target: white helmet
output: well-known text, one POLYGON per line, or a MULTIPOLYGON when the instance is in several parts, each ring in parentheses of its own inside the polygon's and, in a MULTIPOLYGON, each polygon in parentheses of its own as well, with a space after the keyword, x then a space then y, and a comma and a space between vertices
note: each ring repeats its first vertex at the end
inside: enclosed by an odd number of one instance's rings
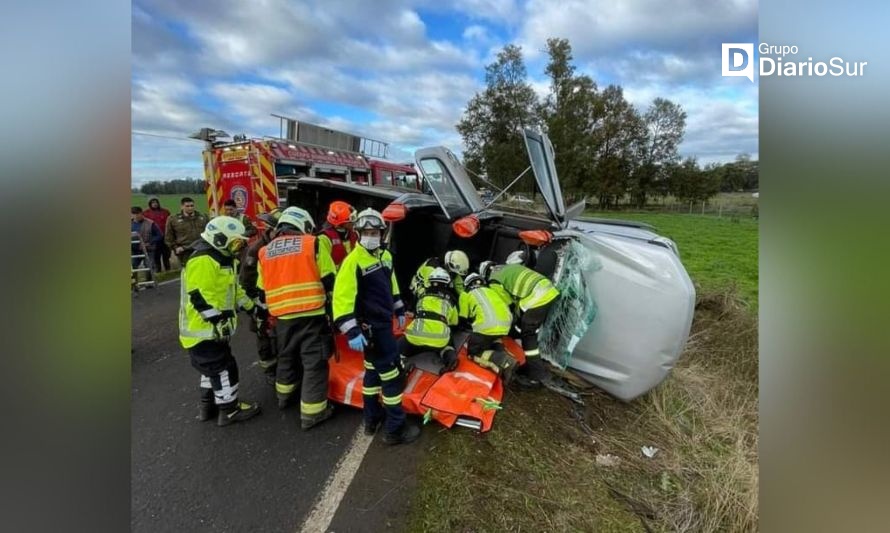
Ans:
POLYGON ((427 279, 427 285, 431 286, 434 284, 438 284, 443 286, 447 286, 451 282, 451 278, 448 272, 444 269, 440 267, 435 267, 430 273, 427 279))
POLYGON ((462 276, 466 275, 469 269, 469 260, 467 254, 460 250, 453 250, 446 253, 444 257, 444 261, 447 268, 452 272, 462 276))
POLYGON ((279 227, 284 224, 288 224, 305 233, 312 233, 315 228, 315 224, 310 214, 304 209, 297 207, 287 207, 282 213, 278 221, 277 226, 279 227))
POLYGON ((246 242, 245 231, 244 225, 238 220, 232 217, 226 216, 218 216, 209 221, 200 237, 214 248, 226 254, 236 254, 246 242))
POLYGON ((355 223, 354 224, 354 229, 359 232, 365 229, 374 229, 383 230, 387 227, 385 221, 381 213, 371 208, 367 208, 357 214, 355 223))
POLYGON ((507 258, 505 262, 507 264, 525 264, 525 252, 522 250, 517 250, 510 253, 507 258))
POLYGON ((467 290, 470 290, 480 286, 483 286, 485 282, 483 278, 479 274, 471 273, 466 278, 464 283, 467 290))
POLYGON ((496 262, 488 260, 490 261, 484 261, 480 264, 478 268, 479 276, 484 280, 488 280, 492 269, 496 262))

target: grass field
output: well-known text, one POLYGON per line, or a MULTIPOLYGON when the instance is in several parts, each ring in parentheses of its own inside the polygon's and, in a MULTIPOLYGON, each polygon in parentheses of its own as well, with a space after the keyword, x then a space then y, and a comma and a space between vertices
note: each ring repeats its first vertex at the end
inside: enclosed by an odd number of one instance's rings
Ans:
POLYGON ((695 318, 685 353, 664 383, 630 404, 621 403, 592 387, 584 393, 585 407, 545 391, 522 392, 508 389, 492 431, 481 436, 461 429, 438 431, 419 470, 419 488, 412 503, 409 531, 756 531, 758 527, 758 478, 757 223, 752 220, 655 213, 620 213, 607 216, 645 221, 676 241, 687 269, 699 287, 695 318), (651 460, 641 453, 641 446, 655 446, 659 451, 651 460))
POLYGON ((205 213, 207 212, 206 198, 204 193, 163 195, 146 195, 139 193, 131 193, 131 206, 139 206, 145 209, 148 207, 148 199, 153 196, 157 196, 162 206, 167 209, 172 213, 177 213, 181 210, 180 203, 182 198, 188 196, 194 200, 198 211, 205 213))
POLYGON ((658 233, 675 241, 679 248, 682 262, 699 289, 705 293, 733 289, 738 293, 739 298, 755 311, 758 305, 758 220, 751 218, 737 218, 665 213, 601 212, 588 211, 585 215, 606 218, 615 218, 645 222, 654 226, 658 233))

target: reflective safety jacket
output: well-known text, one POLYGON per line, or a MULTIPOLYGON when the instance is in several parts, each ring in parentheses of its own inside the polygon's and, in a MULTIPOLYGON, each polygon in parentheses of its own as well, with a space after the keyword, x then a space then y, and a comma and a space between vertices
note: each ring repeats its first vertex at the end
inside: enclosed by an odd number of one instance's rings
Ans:
MULTIPOLYGON (((418 269, 411 282, 410 289, 416 296, 418 300, 423 296, 427 280, 431 272, 436 268, 445 268, 444 262, 438 257, 433 257, 424 261, 418 269)), ((451 276, 455 299, 464 291, 464 283, 463 278, 459 275, 449 271, 451 276)))
POLYGON ((356 231, 351 231, 346 234, 342 234, 333 227, 328 224, 318 235, 320 245, 322 250, 326 250, 331 257, 336 268, 339 268, 345 258, 355 247, 358 237, 356 231))
POLYGON ((201 241, 181 272, 181 292, 179 317, 180 344, 185 348, 190 348, 201 342, 217 338, 214 326, 209 320, 229 310, 231 316, 227 319, 230 332, 234 334, 237 321, 236 312, 239 307, 249 311, 254 307, 253 301, 248 298, 238 283, 236 274, 237 260, 223 254, 201 241))
POLYGON ((451 326, 456 326, 458 322, 458 316, 457 309, 448 298, 437 294, 429 293, 420 298, 417 304, 414 319, 406 329, 405 334, 408 341, 415 346, 426 346, 436 348, 442 348, 448 345, 451 337, 451 326))
POLYGON ((541 274, 520 264, 508 264, 494 267, 489 279, 490 285, 507 303, 515 303, 523 311, 545 305, 559 296, 559 292, 552 284, 550 280, 541 274))
POLYGON ((475 288, 460 295, 459 308, 459 317, 465 319, 471 323, 474 332, 486 335, 501 336, 509 334, 513 318, 508 303, 503 300, 494 289, 483 286, 475 288))
POLYGON ((319 249, 317 238, 312 235, 286 233, 276 237, 258 252, 258 266, 257 287, 264 291, 265 302, 271 315, 276 317, 289 319, 304 316, 315 316, 325 314, 326 293, 332 289, 335 271, 329 254, 319 249))
POLYGON ((360 334, 360 323, 390 324, 394 315, 403 315, 405 311, 404 305, 400 297, 398 285, 393 270, 391 254, 386 250, 377 249, 373 254, 358 244, 344 260, 336 276, 333 294, 333 317, 336 326, 351 339, 360 334))

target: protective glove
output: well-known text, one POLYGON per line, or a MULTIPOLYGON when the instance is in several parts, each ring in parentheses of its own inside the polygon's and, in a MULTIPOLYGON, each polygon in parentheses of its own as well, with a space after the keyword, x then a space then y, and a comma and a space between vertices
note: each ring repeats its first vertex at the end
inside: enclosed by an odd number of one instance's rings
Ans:
POLYGON ((252 309, 252 313, 255 319, 261 322, 265 320, 269 317, 269 313, 267 308, 262 305, 256 304, 252 309))
POLYGON ((205 319, 212 324, 216 325, 223 321, 225 321, 235 316, 233 312, 229 310, 225 310, 218 314, 205 319))
POLYGON ((351 349, 356 351, 363 352, 365 347, 368 343, 363 334, 358 334, 358 335, 348 340, 348 344, 351 349))
POLYGON ((399 314, 401 315, 397 315, 398 325, 399 329, 403 330, 405 327, 406 322, 406 318, 404 314, 399 314))
POLYGON ((440 357, 444 366, 443 372, 450 372, 456 369, 458 362, 458 357, 456 351, 452 349, 450 349, 443 352, 440 357))

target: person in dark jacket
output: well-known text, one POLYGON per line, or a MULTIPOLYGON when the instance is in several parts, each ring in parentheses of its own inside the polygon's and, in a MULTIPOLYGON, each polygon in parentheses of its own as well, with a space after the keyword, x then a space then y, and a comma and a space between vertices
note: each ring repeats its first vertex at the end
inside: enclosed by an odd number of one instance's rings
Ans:
MULTIPOLYGON (((157 225, 152 221, 144 217, 142 208, 134 205, 131 209, 131 231, 138 234, 146 248, 148 255, 145 259, 146 267, 148 265, 153 253, 163 241, 163 237, 157 225)), ((142 255, 143 251, 140 248, 139 244, 133 243, 131 246, 131 255, 142 255)), ((137 268, 143 259, 141 258, 133 258, 133 268, 137 268)))
MULTIPOLYGON (((278 219, 281 215, 280 210, 276 209, 272 212, 259 215, 258 219, 267 227, 260 235, 247 249, 239 274, 239 282, 250 299, 258 298, 260 291, 257 286, 258 270, 258 259, 260 250, 272 240, 278 219)), ((263 319, 251 321, 249 325, 250 330, 257 335, 257 344, 259 360, 259 365, 266 374, 268 383, 274 383, 276 373, 278 349, 274 323, 268 316, 263 319)))
MULTIPOLYGON (((165 208, 161 207, 158 197, 151 197, 148 202, 148 208, 143 211, 144 216, 155 223, 163 236, 166 229, 166 224, 171 212, 165 208)), ((158 246, 154 249, 153 258, 155 267, 155 271, 170 270, 170 260, 171 250, 162 239, 158 246)))

